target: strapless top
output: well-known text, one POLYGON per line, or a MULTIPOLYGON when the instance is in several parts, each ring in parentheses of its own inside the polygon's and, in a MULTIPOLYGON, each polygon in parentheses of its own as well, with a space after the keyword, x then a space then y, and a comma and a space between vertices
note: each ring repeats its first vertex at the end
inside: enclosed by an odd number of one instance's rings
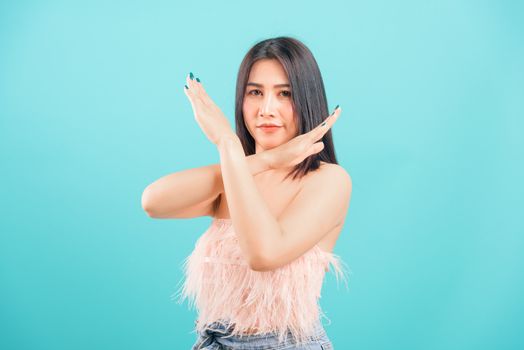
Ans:
POLYGON ((338 283, 340 276, 346 281, 343 262, 338 255, 324 250, 317 245, 300 257, 285 265, 270 271, 256 271, 251 269, 241 250, 231 219, 214 218, 210 226, 196 242, 194 250, 185 260, 183 266, 185 280, 181 288, 175 295, 179 303, 188 297, 190 307, 196 306, 198 311, 197 330, 201 333, 205 327, 218 321, 233 326, 232 335, 276 332, 282 341, 290 330, 298 345, 306 342, 320 316, 326 317, 318 303, 325 273, 332 265, 338 283))

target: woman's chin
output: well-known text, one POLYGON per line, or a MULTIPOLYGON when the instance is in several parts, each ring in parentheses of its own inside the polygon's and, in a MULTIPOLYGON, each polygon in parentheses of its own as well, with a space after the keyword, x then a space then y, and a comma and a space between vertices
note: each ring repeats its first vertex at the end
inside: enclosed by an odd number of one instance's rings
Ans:
POLYGON ((261 143, 262 147, 266 150, 268 150, 279 146, 280 144, 281 146, 281 142, 273 141, 275 142, 265 142, 261 143))

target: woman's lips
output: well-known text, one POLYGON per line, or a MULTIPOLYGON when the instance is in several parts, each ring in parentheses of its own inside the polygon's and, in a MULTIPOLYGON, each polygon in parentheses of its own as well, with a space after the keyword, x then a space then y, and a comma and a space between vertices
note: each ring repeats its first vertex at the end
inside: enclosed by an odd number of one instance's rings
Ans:
POLYGON ((276 131, 280 128, 282 127, 280 126, 261 126, 258 128, 265 132, 272 132, 276 131))

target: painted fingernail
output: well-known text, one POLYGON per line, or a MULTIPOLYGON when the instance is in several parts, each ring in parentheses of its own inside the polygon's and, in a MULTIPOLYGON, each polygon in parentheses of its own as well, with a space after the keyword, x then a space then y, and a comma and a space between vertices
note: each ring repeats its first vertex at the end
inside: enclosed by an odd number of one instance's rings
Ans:
POLYGON ((337 105, 334 110, 330 115, 331 116, 334 114, 337 109, 338 109, 339 105, 337 105))
POLYGON ((186 85, 184 85, 185 89, 188 89, 188 86, 186 85))
POLYGON ((324 122, 320 125, 323 126, 327 123, 325 122, 324 122))
POLYGON ((199 82, 200 82, 200 80, 197 76, 196 81, 199 82))
POLYGON ((192 72, 190 72, 190 79, 193 80, 194 78, 194 76, 192 72))

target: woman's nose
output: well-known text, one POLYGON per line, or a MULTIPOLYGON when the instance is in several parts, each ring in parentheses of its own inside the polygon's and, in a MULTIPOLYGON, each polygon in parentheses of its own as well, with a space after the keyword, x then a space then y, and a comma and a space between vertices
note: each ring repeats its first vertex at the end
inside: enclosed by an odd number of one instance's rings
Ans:
POLYGON ((276 108, 274 98, 269 94, 264 97, 264 98, 260 107, 260 114, 263 115, 274 115, 274 109, 276 108))

